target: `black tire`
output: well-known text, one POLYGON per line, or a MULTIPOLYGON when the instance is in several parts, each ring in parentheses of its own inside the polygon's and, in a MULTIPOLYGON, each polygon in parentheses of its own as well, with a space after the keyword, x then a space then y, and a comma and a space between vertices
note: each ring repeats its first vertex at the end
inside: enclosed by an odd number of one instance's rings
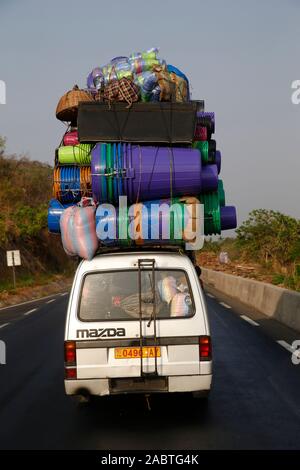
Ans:
POLYGON ((192 395, 194 399, 200 400, 204 402, 208 400, 210 392, 210 390, 206 390, 202 391, 198 391, 192 392, 192 395))
POLYGON ((83 408, 90 406, 92 402, 93 401, 91 396, 86 394, 80 394, 78 395, 74 395, 72 396, 72 400, 78 407, 83 408))

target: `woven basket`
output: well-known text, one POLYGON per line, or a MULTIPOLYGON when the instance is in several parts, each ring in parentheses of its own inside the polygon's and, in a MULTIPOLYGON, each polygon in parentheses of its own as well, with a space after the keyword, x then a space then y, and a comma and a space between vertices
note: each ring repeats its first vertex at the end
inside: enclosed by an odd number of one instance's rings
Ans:
POLYGON ((58 120, 65 121, 74 121, 77 119, 78 107, 79 102, 84 101, 93 101, 93 99, 89 93, 85 91, 79 89, 77 85, 75 85, 72 90, 69 91, 61 97, 58 103, 56 110, 56 116, 58 120))
POLYGON ((105 87, 104 92, 104 100, 108 101, 110 106, 110 103, 118 101, 123 102, 127 102, 129 108, 133 102, 137 102, 139 98, 139 90, 137 86, 133 81, 124 77, 119 80, 113 80, 105 87))

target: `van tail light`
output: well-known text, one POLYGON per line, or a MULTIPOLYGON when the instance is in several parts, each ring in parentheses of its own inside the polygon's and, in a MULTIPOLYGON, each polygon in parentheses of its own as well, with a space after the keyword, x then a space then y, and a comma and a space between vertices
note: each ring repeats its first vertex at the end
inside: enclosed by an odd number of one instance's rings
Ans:
POLYGON ((74 341, 65 341, 64 343, 64 347, 65 369, 65 378, 68 379, 76 379, 77 375, 76 362, 76 342, 74 341))
POLYGON ((65 341, 64 345, 65 357, 65 361, 66 365, 76 364, 76 345, 75 341, 65 341))
POLYGON ((210 361, 212 357, 212 351, 211 340, 210 336, 200 336, 199 339, 199 350, 200 360, 203 361, 203 360, 210 361))
POLYGON ((76 367, 66 367, 65 370, 65 379, 76 379, 77 377, 77 371, 76 367))

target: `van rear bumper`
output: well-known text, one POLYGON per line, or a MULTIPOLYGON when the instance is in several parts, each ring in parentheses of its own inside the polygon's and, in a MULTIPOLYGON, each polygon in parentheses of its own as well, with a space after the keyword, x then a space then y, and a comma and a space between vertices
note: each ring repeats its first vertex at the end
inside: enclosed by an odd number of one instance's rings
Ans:
POLYGON ((144 379, 140 378, 102 379, 89 379, 65 380, 65 389, 67 395, 72 395, 87 394, 99 396, 133 393, 153 393, 176 392, 210 391, 211 386, 212 374, 206 375, 174 376, 167 377, 147 378, 144 379))

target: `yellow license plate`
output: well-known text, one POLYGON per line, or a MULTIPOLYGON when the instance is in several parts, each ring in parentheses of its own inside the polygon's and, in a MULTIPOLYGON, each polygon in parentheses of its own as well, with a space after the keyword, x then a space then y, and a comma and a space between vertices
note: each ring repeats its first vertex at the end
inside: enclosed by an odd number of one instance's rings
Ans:
MULTIPOLYGON (((115 351, 115 358, 118 359, 130 359, 141 358, 141 348, 139 347, 132 347, 130 348, 116 348, 115 351)), ((144 358, 148 358, 161 357, 161 348, 159 347, 152 346, 150 347, 143 347, 142 350, 142 357, 144 358)))

